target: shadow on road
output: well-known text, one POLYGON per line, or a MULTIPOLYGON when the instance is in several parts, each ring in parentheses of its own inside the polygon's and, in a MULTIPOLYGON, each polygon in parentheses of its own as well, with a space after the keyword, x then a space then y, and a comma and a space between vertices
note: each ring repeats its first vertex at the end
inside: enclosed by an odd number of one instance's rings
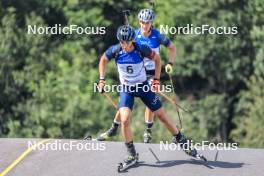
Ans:
POLYGON ((179 165, 188 164, 197 165, 201 165, 206 167, 210 169, 221 168, 227 168, 225 169, 234 168, 239 168, 244 167, 242 166, 246 164, 244 163, 236 163, 220 161, 208 161, 206 162, 198 160, 192 159, 188 160, 173 160, 156 162, 156 164, 150 164, 146 163, 143 161, 139 161, 137 165, 131 167, 131 168, 142 167, 142 166, 149 167, 163 168, 176 166, 179 165))
POLYGON ((244 167, 242 166, 246 164, 244 163, 234 163, 221 161, 217 161, 217 159, 219 151, 218 150, 215 157, 215 161, 204 161, 192 159, 188 160, 176 160, 164 161, 160 161, 156 154, 154 152, 150 147, 149 150, 155 158, 157 162, 155 163, 157 164, 146 164, 143 162, 139 162, 138 166, 142 166, 157 167, 170 167, 178 165, 187 164, 202 165, 210 169, 219 168, 227 168, 225 169, 232 168, 239 168, 244 167))

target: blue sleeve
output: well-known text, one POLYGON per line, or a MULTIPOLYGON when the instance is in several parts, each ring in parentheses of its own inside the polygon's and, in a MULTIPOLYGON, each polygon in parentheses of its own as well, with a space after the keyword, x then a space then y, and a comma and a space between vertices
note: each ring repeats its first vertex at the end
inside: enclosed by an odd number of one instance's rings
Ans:
POLYGON ((152 59, 154 57, 154 53, 156 52, 152 51, 152 49, 147 45, 141 45, 139 46, 140 50, 140 51, 143 57, 146 57, 152 59))
POLYGON ((156 30, 159 43, 167 47, 171 42, 165 35, 160 33, 160 32, 156 30))
POLYGON ((117 43, 117 45, 114 45, 110 47, 105 51, 105 55, 108 60, 110 60, 115 57, 118 52, 119 52, 120 47, 117 43))
POLYGON ((140 33, 140 28, 136 29, 135 32, 136 36, 138 36, 140 33))

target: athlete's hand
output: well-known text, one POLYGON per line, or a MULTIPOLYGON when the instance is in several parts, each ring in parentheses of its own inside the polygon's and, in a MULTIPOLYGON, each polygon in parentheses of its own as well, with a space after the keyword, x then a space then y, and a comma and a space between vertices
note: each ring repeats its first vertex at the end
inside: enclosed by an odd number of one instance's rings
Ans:
POLYGON ((152 91, 156 92, 160 91, 160 81, 159 80, 154 78, 154 80, 152 82, 152 91))
POLYGON ((165 66, 165 70, 167 74, 172 74, 173 70, 173 66, 172 68, 173 64, 170 62, 165 66))
POLYGON ((100 93, 104 93, 105 80, 104 79, 100 79, 98 84, 97 85, 98 90, 100 93))

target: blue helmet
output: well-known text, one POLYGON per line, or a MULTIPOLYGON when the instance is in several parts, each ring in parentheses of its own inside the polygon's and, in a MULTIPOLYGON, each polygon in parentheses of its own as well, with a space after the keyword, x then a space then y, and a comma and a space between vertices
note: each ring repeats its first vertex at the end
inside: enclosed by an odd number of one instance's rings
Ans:
POLYGON ((143 9, 139 11, 138 17, 139 21, 148 22, 152 22, 155 18, 155 14, 153 10, 151 9, 143 9))
POLYGON ((120 26, 117 31, 117 39, 120 41, 132 41, 135 37, 135 32, 134 28, 129 25, 122 25, 124 26, 120 26))

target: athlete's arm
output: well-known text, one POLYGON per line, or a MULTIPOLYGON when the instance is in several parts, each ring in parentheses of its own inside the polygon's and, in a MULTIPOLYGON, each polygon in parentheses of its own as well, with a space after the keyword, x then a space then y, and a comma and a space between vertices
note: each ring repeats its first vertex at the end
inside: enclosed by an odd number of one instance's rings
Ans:
POLYGON ((169 63, 173 64, 175 60, 176 54, 176 47, 171 41, 170 44, 167 46, 168 50, 169 63))
POLYGON ((105 54, 103 54, 100 59, 99 66, 99 71, 100 79, 104 79, 106 69, 106 65, 108 61, 108 60, 105 54))
POLYGON ((105 53, 101 56, 99 64, 99 71, 100 79, 101 79, 105 80, 104 79, 106 68, 106 66, 107 62, 113 58, 114 58, 116 51, 119 47, 119 45, 114 45, 110 47, 104 52, 105 53))
POLYGON ((174 62, 174 60, 176 56, 176 46, 163 34, 162 34, 158 31, 156 31, 157 33, 159 43, 163 45, 168 48, 169 56, 169 58, 168 63, 169 63, 173 64, 174 62))
POLYGON ((160 55, 155 53, 155 51, 153 51, 154 53, 154 57, 153 55, 152 60, 154 60, 155 64, 155 77, 154 78, 159 80, 160 79, 161 67, 161 60, 160 55))
POLYGON ((148 46, 146 45, 142 45, 141 44, 140 49, 143 54, 143 57, 146 57, 154 61, 155 63, 155 78, 159 80, 160 79, 161 65, 161 59, 159 55, 160 54, 155 54, 157 53, 148 46))
POLYGON ((159 80, 160 79, 161 67, 161 60, 160 55, 156 54, 155 55, 154 59, 155 63, 155 78, 159 80))

